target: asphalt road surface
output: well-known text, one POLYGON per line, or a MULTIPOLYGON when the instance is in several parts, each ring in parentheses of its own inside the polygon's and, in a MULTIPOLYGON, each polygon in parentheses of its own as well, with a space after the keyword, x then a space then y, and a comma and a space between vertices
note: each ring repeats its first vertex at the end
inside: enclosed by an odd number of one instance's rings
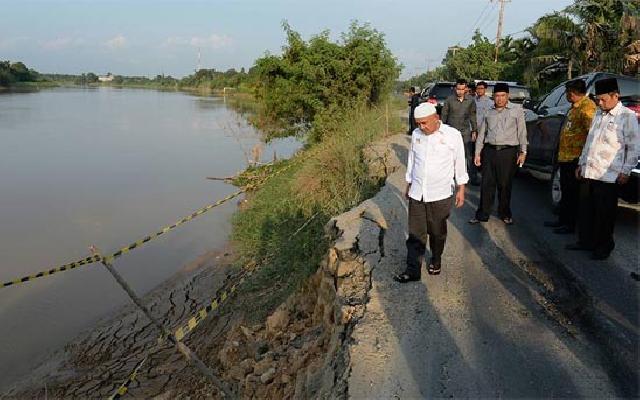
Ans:
MULTIPOLYGON (((512 203, 515 225, 507 226, 494 216, 486 223, 471 226, 466 221, 473 216, 479 197, 478 188, 470 187, 465 207, 452 211, 441 276, 429 276, 423 268, 422 281, 403 284, 393 282, 392 275, 403 270, 406 256, 406 203, 402 198, 404 186, 404 169, 400 168, 388 178, 386 189, 395 194, 378 204, 389 224, 384 236, 384 256, 373 271, 369 303, 364 318, 354 329, 349 387, 350 398, 498 398, 602 398, 638 396, 638 283, 631 275, 638 272, 638 207, 620 207, 616 229, 616 249, 608 261, 591 261, 586 253, 565 251, 563 246, 576 240, 570 235, 555 235, 541 224, 552 217, 547 184, 526 176, 516 178, 512 203)), ((406 160, 406 139, 400 138, 390 145, 399 160, 406 160)))

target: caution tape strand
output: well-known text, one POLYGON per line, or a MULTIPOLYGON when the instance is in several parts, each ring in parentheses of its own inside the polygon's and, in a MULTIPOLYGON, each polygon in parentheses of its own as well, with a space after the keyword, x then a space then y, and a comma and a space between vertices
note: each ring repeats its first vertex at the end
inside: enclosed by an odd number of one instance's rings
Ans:
MULTIPOLYGON (((167 233, 181 225, 192 220, 216 207, 217 207, 238 196, 265 183, 268 180, 280 174, 290 168, 294 163, 290 163, 279 170, 265 177, 256 183, 247 185, 241 190, 237 191, 214 203, 208 205, 179 220, 173 224, 162 228, 158 231, 139 240, 121 248, 109 256, 104 257, 105 261, 110 262, 134 249, 138 248, 147 243, 167 233)), ((77 261, 51 268, 50 269, 9 281, 0 284, 0 289, 11 286, 26 283, 44 277, 101 261, 103 258, 97 255, 89 256, 77 261)))
POLYGON ((207 303, 207 305, 194 314, 189 320, 174 331, 173 336, 177 341, 181 341, 191 332, 209 315, 216 310, 237 291, 239 287, 248 277, 252 275, 255 269, 248 270, 245 270, 239 274, 240 276, 231 286, 231 287, 223 289, 220 294, 207 303))
POLYGON ((111 400, 115 400, 120 398, 127 393, 131 384, 136 378, 141 367, 142 367, 149 357, 149 354, 143 359, 135 366, 134 370, 130 373, 126 379, 112 395, 107 399, 111 400))

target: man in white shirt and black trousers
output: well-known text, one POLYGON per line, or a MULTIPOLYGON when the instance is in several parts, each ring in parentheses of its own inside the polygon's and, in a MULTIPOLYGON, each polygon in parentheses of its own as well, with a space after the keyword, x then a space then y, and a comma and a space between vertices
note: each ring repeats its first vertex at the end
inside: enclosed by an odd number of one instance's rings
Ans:
POLYGON ((469 180, 466 168, 464 143, 459 131, 441 122, 433 105, 429 103, 423 103, 416 108, 414 112, 417 127, 412 133, 406 175, 407 185, 405 195, 410 203, 408 216, 409 234, 406 244, 408 252, 406 270, 393 278, 402 283, 421 280, 421 266, 428 240, 431 256, 428 268, 428 274, 437 275, 441 270, 441 259, 447 235, 447 222, 452 203, 459 208, 464 204, 465 185, 469 180))
POLYGON ((609 257, 615 245, 613 235, 618 201, 617 196, 618 186, 627 183, 632 170, 637 164, 640 148, 640 135, 637 118, 634 112, 621 104, 619 100, 619 90, 616 78, 607 78, 595 82, 595 91, 597 103, 600 109, 594 118, 579 160, 576 175, 580 182, 579 218, 577 222, 578 232, 578 243, 566 245, 566 249, 592 251, 591 258, 595 260, 603 260, 609 257))

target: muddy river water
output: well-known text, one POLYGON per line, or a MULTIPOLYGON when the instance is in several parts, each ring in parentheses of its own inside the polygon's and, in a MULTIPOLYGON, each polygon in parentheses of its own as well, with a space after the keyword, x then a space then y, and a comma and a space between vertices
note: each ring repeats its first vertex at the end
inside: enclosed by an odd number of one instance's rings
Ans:
MULTIPOLYGON (((285 139, 262 145, 260 134, 222 98, 193 96, 185 93, 113 88, 60 88, 31 93, 0 93, 0 283, 47 269, 88 256, 89 245, 95 245, 108 254, 165 226, 238 189, 219 181, 206 180, 207 176, 230 176, 247 167, 247 157, 257 157, 264 161, 277 157, 289 157, 299 146, 298 141, 285 139)), ((26 375, 31 367, 97 321, 128 303, 127 296, 102 266, 95 264, 22 284, 0 289, 0 391, 26 375)), ((117 260, 115 266, 140 296, 159 285, 206 251, 223 248, 228 238, 231 214, 235 211, 237 202, 232 201, 209 212, 117 260)))

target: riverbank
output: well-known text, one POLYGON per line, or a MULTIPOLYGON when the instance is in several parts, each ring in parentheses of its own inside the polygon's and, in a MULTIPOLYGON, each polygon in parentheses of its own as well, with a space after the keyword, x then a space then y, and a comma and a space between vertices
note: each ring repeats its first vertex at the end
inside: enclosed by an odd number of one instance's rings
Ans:
MULTIPOLYGON (((9 281, 85 257, 91 244, 107 252, 112 252, 165 226, 190 213, 237 190, 227 183, 207 180, 206 176, 231 176, 245 169, 249 158, 265 163, 272 161, 275 152, 278 159, 290 157, 301 145, 295 138, 264 143, 261 134, 231 107, 228 99, 133 89, 97 89, 55 88, 27 94, 11 92, 0 95, 3 122, 0 126, 2 168, 0 180, 3 191, 0 211, 3 263, 0 282, 9 281)), ((0 392, 29 371, 32 364, 51 351, 60 348, 100 319, 129 302, 125 294, 100 265, 91 265, 0 289, 0 392)), ((218 248, 228 241, 231 218, 236 209, 234 202, 228 202, 117 260, 115 266, 139 294, 145 294, 172 276, 183 265, 209 249, 218 248)))
MULTIPOLYGON (((402 129, 387 107, 358 110, 340 125, 343 129, 313 149, 275 166, 252 170, 241 178, 250 181, 255 177, 282 171, 244 201, 234 221, 233 245, 236 250, 235 265, 207 266, 170 289, 163 289, 144 299, 172 330, 212 299, 215 291, 229 290, 238 278, 239 266, 249 266, 257 270, 218 311, 204 321, 184 341, 208 364, 246 396, 259 396, 268 393, 293 393, 305 389, 304 381, 320 382, 329 378, 313 373, 322 365, 332 365, 343 344, 344 330, 335 325, 335 293, 330 290, 336 271, 328 270, 326 258, 332 242, 324 228, 333 214, 349 209, 374 193, 384 179, 385 167, 370 169, 372 160, 383 167, 386 155, 377 153, 371 145, 377 138, 402 129), (285 364, 299 367, 285 374, 282 368, 285 364)), ((157 334, 143 316, 129 307, 78 338, 36 369, 33 376, 11 392, 12 397, 35 396, 42 391, 41 382, 47 382, 49 396, 109 396, 146 353, 150 357, 132 390, 132 396, 145 397, 173 393, 212 394, 217 390, 203 381, 198 372, 185 365, 181 358, 168 347, 155 347, 157 334)), ((344 364, 339 368, 324 368, 325 371, 340 371, 344 364)), ((345 282, 344 292, 349 292, 349 282, 345 282)))

